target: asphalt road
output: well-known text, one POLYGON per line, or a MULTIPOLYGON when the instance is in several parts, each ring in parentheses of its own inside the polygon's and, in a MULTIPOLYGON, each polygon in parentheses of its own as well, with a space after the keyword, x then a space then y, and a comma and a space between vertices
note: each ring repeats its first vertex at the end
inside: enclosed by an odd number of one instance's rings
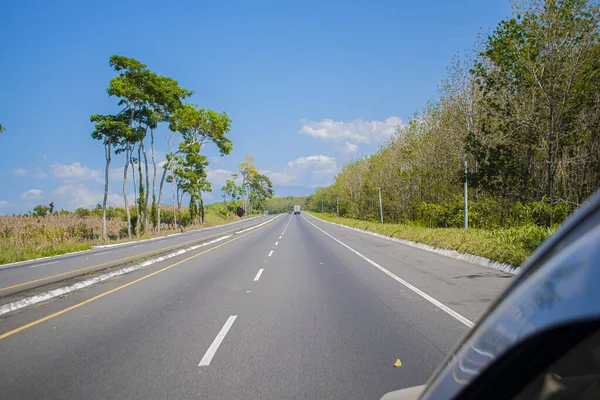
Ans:
POLYGON ((509 275, 328 224, 304 214, 296 216, 286 214, 266 225, 230 239, 49 302, 0 318, 0 397, 10 399, 60 398, 65 399, 159 399, 170 398, 211 399, 378 399, 388 391, 424 383, 437 366, 484 311, 490 300, 509 283, 509 275), (401 367, 392 366, 399 358, 401 367))
POLYGON ((258 224, 268 219, 265 215, 247 220, 238 221, 230 224, 146 240, 131 242, 94 250, 68 254, 60 256, 22 262, 6 265, 0 265, 0 297, 7 296, 24 290, 38 287, 86 273, 92 270, 97 270, 121 263, 127 259, 139 257, 167 248, 177 248, 186 244, 191 244, 204 239, 227 232, 243 229, 250 226, 258 224))

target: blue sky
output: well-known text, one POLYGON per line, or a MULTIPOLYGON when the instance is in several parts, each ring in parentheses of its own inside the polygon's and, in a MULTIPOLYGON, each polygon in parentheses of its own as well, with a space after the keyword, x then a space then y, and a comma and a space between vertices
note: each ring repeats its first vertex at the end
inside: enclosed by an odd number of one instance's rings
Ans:
MULTIPOLYGON (((132 2, 42 1, 9 0, 1 2, 0 121, 8 130, 0 136, 0 215, 28 211, 36 204, 54 202, 57 207, 68 209, 101 203, 104 157, 101 143, 91 139, 90 114, 116 112, 116 100, 107 96, 105 90, 114 73, 107 64, 113 53, 133 57, 147 64, 151 71, 177 79, 183 87, 196 91, 191 102, 231 115, 234 151, 221 159, 213 148, 206 147, 205 154, 211 158, 209 177, 213 184, 213 193, 207 195, 208 202, 219 200, 222 183, 246 154, 254 156, 257 167, 272 177, 277 196, 305 194, 332 182, 335 173, 347 160, 376 151, 400 121, 405 121, 433 95, 453 56, 473 47, 479 32, 486 33, 511 12, 508 0, 426 1, 220 1, 132 2)), ((113 158, 110 203, 122 205, 121 158, 113 158)), ((161 161, 168 148, 162 134, 168 130, 166 126, 159 128, 158 155, 161 161)))

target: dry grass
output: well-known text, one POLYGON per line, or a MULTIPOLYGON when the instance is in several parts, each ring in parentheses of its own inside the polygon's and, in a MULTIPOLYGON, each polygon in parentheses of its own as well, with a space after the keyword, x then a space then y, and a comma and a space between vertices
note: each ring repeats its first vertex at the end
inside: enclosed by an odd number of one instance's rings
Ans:
MULTIPOLYGON (((97 244, 106 243, 101 237, 102 225, 102 218, 96 215, 82 216, 74 214, 54 214, 43 216, 24 215, 16 216, 0 216, 0 264, 8 263, 88 249, 97 244)), ((107 220, 108 243, 112 243, 141 239, 139 237, 131 239, 127 238, 127 223, 119 217, 107 220)), ((224 224, 240 219, 238 217, 232 216, 225 217, 208 209, 206 215, 206 223, 202 225, 191 225, 182 229, 186 231, 224 224)), ((179 232, 176 226, 163 224, 160 234, 164 235, 179 232)), ((146 238, 159 235, 156 231, 141 238, 146 238)), ((163 210, 172 210, 172 206, 162 206, 163 210)))

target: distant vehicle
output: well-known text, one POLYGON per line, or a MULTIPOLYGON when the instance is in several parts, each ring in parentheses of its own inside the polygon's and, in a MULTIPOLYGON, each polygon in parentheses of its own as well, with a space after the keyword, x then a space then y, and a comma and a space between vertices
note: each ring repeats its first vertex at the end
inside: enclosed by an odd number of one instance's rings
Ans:
POLYGON ((300 205, 294 205, 294 215, 299 215, 301 213, 300 209, 300 205))
POLYGON ((447 358, 425 385, 387 393, 381 400, 514 399, 519 400, 600 399, 600 263, 600 190, 549 238, 538 249, 523 266, 521 271, 454 351, 447 358))
POLYGON ((264 215, 268 215, 269 213, 268 209, 267 211, 266 209, 264 212, 264 215))

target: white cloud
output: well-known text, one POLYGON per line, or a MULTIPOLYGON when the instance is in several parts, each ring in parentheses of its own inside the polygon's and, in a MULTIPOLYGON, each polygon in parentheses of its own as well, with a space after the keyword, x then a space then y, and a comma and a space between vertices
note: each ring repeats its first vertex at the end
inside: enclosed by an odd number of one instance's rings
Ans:
POLYGON ((43 190, 37 189, 31 189, 21 195, 20 198, 24 200, 31 200, 40 199, 43 195, 43 190))
POLYGON ((43 160, 47 160, 47 155, 45 153, 41 153, 41 157, 43 160))
POLYGON ((96 180, 101 179, 102 174, 101 170, 90 169, 90 168, 83 166, 78 162, 74 162, 68 165, 57 163, 52 164, 53 175, 58 178, 65 179, 96 180))
POLYGON ((331 174, 335 173, 337 169, 336 162, 336 158, 323 155, 313 155, 306 157, 300 157, 294 160, 287 163, 288 167, 295 168, 310 169, 313 173, 322 175, 331 174))
POLYGON ((34 172, 28 170, 23 168, 17 168, 13 170, 13 175, 16 176, 33 176, 37 178, 44 178, 48 175, 44 172, 38 167, 39 168, 36 168, 34 172))
POLYGON ((34 174, 34 177, 39 178, 44 178, 48 176, 46 173, 39 168, 36 168, 36 170, 34 174))
POLYGON ((231 178, 232 171, 224 169, 213 169, 208 166, 206 170, 207 174, 207 178, 211 183, 213 191, 217 191, 218 190, 225 185, 225 181, 231 178))
POLYGON ((277 185, 303 185, 309 187, 316 187, 330 184, 337 169, 336 158, 320 154, 303 157, 299 157, 286 163, 286 165, 280 168, 275 168, 270 170, 260 171, 262 173, 270 177, 273 183, 277 185))
POLYGON ((302 119, 302 126, 298 133, 311 136, 322 139, 324 141, 333 141, 350 140, 356 143, 369 144, 373 142, 383 141, 392 136, 402 122, 400 118, 396 117, 390 117, 383 121, 367 121, 360 119, 347 122, 328 119, 318 122, 302 119))
POLYGON ((276 185, 280 185, 293 184, 297 180, 296 176, 288 172, 281 171, 277 171, 261 170, 260 173, 267 176, 271 179, 272 183, 276 185))
POLYGON ((339 150, 344 153, 354 153, 357 151, 358 147, 357 145, 346 141, 344 145, 345 146, 338 147, 338 151, 339 150))
POLYGON ((11 205, 8 201, 4 200, 0 200, 0 208, 7 208, 12 207, 12 203, 11 205))
MULTIPOLYGON (((80 207, 88 208, 93 207, 103 202, 104 191, 100 189, 91 189, 84 184, 78 183, 80 184, 69 184, 63 185, 53 190, 52 195, 53 195, 59 198, 54 201, 56 206, 59 208, 72 208, 72 209, 80 207)), ((123 207, 124 205, 123 194, 115 193, 109 191, 108 198, 108 205, 112 206, 123 207)), ((129 205, 133 204, 134 197, 133 194, 129 194, 128 199, 129 205)))

